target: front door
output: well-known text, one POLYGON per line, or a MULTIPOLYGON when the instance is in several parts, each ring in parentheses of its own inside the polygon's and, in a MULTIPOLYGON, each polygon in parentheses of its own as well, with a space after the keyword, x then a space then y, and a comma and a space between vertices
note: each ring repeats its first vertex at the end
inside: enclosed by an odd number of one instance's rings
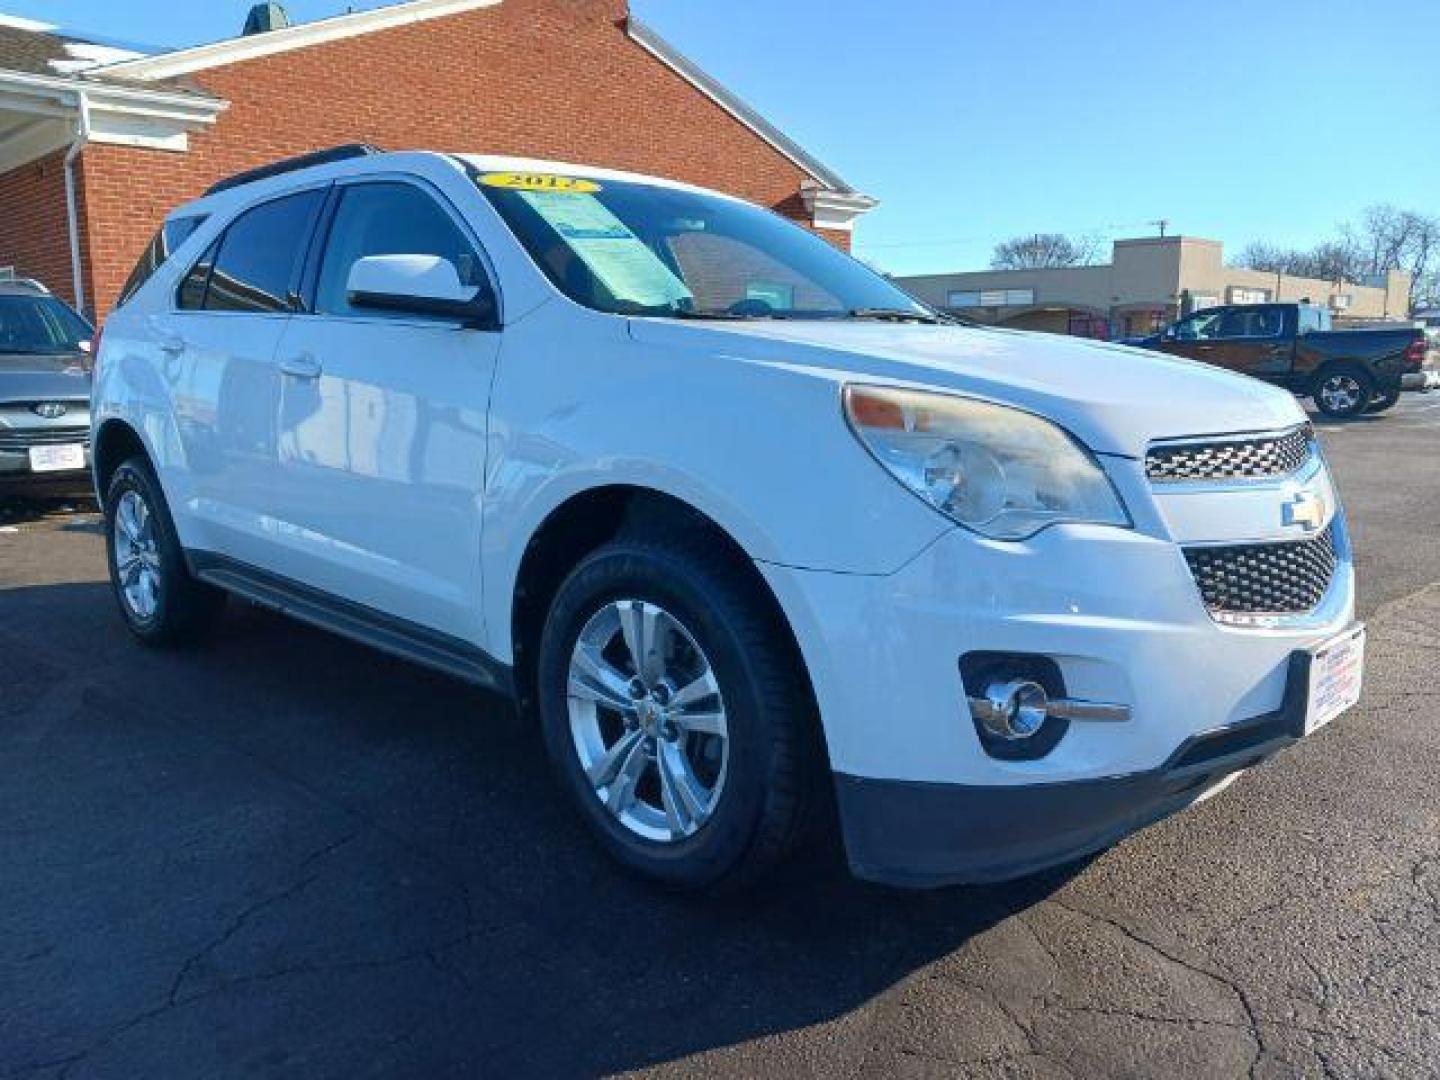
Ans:
POLYGON ((359 258, 391 254, 439 255, 449 260, 476 284, 488 284, 474 238, 442 196, 417 181, 387 178, 338 185, 328 227, 305 287, 308 310, 287 323, 276 354, 280 373, 276 483, 272 496, 299 580, 335 595, 470 642, 481 640, 479 544, 489 391, 500 346, 500 333, 463 328, 451 319, 363 310, 350 305, 346 288, 350 269, 359 258))
POLYGON ((1273 377, 1288 374, 1294 345, 1285 333, 1285 308, 1278 306, 1241 306, 1203 310, 1175 323, 1165 334, 1160 345, 1163 351, 1191 358, 1252 376, 1273 377))

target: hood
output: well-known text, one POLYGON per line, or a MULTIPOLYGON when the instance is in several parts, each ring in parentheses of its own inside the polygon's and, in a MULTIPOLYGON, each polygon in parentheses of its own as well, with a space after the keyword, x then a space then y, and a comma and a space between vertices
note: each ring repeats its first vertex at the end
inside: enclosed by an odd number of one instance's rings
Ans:
POLYGON ((1139 458, 1153 439, 1181 436, 1224 434, 1284 428, 1304 421, 1305 415, 1291 393, 1209 365, 1124 346, 1047 334, 997 329, 856 321, 753 321, 730 323, 702 323, 632 319, 632 337, 670 348, 696 348, 734 357, 737 361, 770 363, 809 369, 841 382, 875 379, 973 395, 1030 410, 1062 425, 1094 451, 1139 458))
POLYGON ((90 396, 90 373, 88 356, 72 354, 42 355, 19 355, 0 353, 0 401, 88 400, 90 396))

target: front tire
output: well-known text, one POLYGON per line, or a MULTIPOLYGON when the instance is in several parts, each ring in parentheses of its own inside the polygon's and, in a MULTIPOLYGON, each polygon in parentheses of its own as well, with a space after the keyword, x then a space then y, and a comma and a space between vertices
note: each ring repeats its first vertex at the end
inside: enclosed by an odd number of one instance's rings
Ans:
POLYGON ((1364 368, 1353 364, 1341 364, 1324 369, 1317 377, 1313 395, 1317 409, 1324 415, 1332 419, 1350 420, 1363 414, 1376 395, 1374 380, 1364 368))
POLYGON ((547 615, 538 657, 538 701, 545 742, 557 775, 601 845, 627 870, 675 890, 724 889, 746 884, 786 858, 807 824, 819 784, 818 728, 812 699, 787 632, 750 578, 703 537, 676 535, 653 538, 620 538, 587 555, 562 584, 547 615))
POLYGON ((114 473, 105 497, 107 560, 111 583, 120 613, 131 633, 148 645, 170 645, 193 641, 213 627, 224 605, 224 594, 190 576, 164 494, 147 461, 137 456, 121 464, 114 473))

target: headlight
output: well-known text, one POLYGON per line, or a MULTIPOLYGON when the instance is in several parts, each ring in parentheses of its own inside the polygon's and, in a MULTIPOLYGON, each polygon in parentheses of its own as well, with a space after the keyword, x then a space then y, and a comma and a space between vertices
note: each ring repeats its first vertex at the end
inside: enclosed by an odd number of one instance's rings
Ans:
POLYGON ((958 523, 987 537, 1004 540, 1022 540, 1057 522, 1083 522, 1127 526, 1131 522, 1111 483, 1089 452, 1062 428, 1021 410, 957 396, 869 386, 848 386, 844 396, 847 417, 858 438, 901 483, 958 523))

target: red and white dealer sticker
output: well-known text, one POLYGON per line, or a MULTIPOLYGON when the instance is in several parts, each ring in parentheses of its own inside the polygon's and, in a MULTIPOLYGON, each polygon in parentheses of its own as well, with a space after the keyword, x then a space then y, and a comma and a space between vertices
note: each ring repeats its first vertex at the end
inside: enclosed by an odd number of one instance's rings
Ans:
POLYGON ((1310 735, 1358 702, 1362 688, 1364 659, 1365 629, 1363 625, 1352 628, 1312 650, 1305 734, 1310 735))

